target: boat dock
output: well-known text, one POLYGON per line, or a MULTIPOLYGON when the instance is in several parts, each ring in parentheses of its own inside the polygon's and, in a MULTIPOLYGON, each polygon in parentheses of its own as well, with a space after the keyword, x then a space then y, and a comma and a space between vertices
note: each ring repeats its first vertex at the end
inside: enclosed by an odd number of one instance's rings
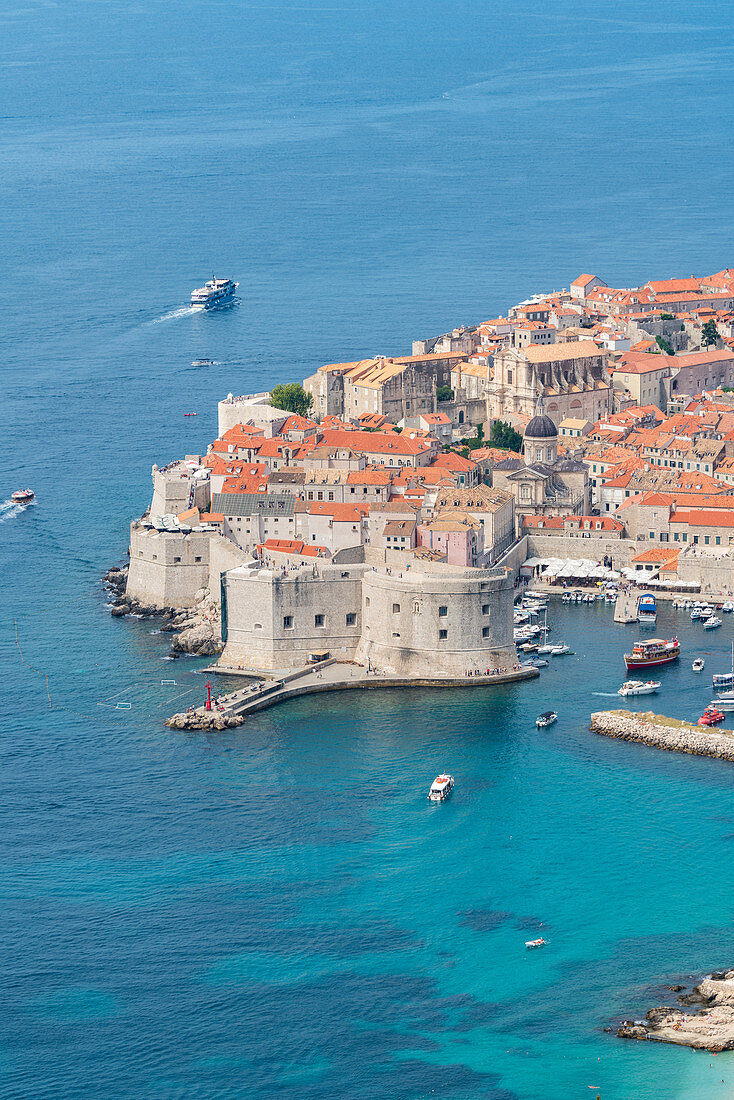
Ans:
MULTIPOLYGON (((422 688, 485 688, 539 677, 539 670, 528 665, 502 672, 470 676, 410 678, 369 670, 359 665, 332 660, 297 670, 279 679, 264 682, 260 681, 212 700, 212 709, 208 710, 203 706, 191 708, 182 714, 173 715, 165 724, 180 729, 221 729, 241 725, 247 715, 296 697, 318 693, 360 689, 367 690, 422 688)), ((221 669, 224 675, 229 670, 221 669)))
POLYGON ((637 621, 637 606, 638 594, 636 590, 630 591, 620 591, 615 602, 614 617, 614 622, 619 623, 631 623, 637 621))

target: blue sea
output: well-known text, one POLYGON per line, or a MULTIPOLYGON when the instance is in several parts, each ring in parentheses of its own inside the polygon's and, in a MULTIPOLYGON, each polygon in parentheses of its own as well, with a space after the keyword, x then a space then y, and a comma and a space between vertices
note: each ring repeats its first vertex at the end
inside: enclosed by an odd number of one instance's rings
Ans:
MULTIPOLYGON (((0 232, 3 260, 0 517, 2 728, 0 735, 0 1096, 38 1098, 443 1097, 536 1100, 734 1097, 734 1057, 619 1041, 603 1027, 673 997, 661 987, 734 962, 734 767, 598 738, 588 731, 588 712, 613 703, 634 628, 613 625, 611 606, 553 607, 553 629, 575 649, 527 685, 474 691, 375 693, 303 700, 252 717, 244 728, 216 735, 171 733, 162 719, 203 694, 202 660, 166 661, 167 641, 152 622, 110 619, 100 575, 127 553, 127 524, 150 500, 150 465, 204 449, 216 433, 216 400, 311 374, 322 362, 410 352, 412 340, 495 315, 529 293, 566 286, 583 271, 620 285, 731 266, 733 52, 728 6, 673 0, 663 6, 461 0, 340 1, 7 0, 0 10, 0 232), (190 291, 213 273, 239 279, 241 303, 228 310, 196 315, 185 308, 190 291), (444 767, 457 777, 454 798, 439 807, 426 803, 428 783, 444 767), (11 491, 31 485, 38 502, 22 511, 8 505, 11 491), (551 705, 561 714, 554 728, 536 732, 534 716, 551 705), (526 953, 523 941, 543 933, 547 949, 526 953)), ((680 630, 686 659, 662 673, 661 711, 694 719, 709 698, 709 670, 728 667, 734 616, 713 637, 666 609, 659 630, 680 630), (702 678, 689 671, 696 653, 708 657, 702 678)))

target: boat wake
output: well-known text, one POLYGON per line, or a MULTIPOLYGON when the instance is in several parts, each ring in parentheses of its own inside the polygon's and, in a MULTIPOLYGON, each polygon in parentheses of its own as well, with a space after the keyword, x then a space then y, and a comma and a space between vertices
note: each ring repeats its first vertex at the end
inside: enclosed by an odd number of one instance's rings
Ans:
POLYGON ((197 314, 204 311, 205 307, 201 306, 185 306, 167 313, 147 323, 150 324, 157 324, 168 321, 175 320, 180 318, 197 314))
POLYGON ((618 694, 617 692, 609 692, 605 693, 601 692, 592 692, 591 694, 596 697, 609 698, 617 698, 618 694))
POLYGON ((0 523, 14 518, 24 510, 24 505, 19 504, 8 499, 0 503, 0 523))

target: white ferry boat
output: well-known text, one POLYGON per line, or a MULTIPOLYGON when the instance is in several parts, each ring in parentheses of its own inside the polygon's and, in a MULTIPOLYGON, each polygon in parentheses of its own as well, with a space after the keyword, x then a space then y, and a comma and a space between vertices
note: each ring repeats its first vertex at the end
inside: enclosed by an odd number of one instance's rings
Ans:
POLYGON ((450 794, 454 786, 454 780, 452 776, 442 772, 433 782, 429 791, 428 799, 433 802, 440 802, 446 799, 450 794))
POLYGON ((618 691, 618 695, 625 696, 651 694, 657 692, 661 685, 661 682, 651 680, 646 682, 635 680, 629 680, 624 683, 618 691))
POLYGON ((219 279, 213 276, 203 287, 195 289, 191 292, 191 305, 209 308, 230 303, 233 299, 239 284, 229 279, 219 279))
POLYGON ((33 490, 27 488, 22 490, 18 490, 12 493, 11 498, 11 502, 19 504, 27 504, 32 502, 35 498, 35 494, 33 490))

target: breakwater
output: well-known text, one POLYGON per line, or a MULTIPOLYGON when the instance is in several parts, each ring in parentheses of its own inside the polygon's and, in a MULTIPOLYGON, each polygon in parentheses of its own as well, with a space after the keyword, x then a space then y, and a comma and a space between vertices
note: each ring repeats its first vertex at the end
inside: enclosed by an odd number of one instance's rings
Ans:
POLYGON ((173 715, 165 723, 173 729, 221 729, 241 725, 245 715, 267 708, 300 696, 350 690, 365 690, 422 688, 426 689, 467 688, 479 689, 514 683, 539 677, 539 670, 527 665, 491 676, 417 678, 401 677, 379 672, 371 672, 359 664, 348 663, 342 664, 332 659, 319 665, 302 668, 280 679, 254 685, 216 698, 211 712, 202 707, 191 707, 188 711, 173 715))
POLYGON ((622 740, 638 742, 655 748, 694 755, 700 755, 734 761, 734 735, 731 731, 704 727, 648 712, 635 712, 611 710, 592 713, 590 721, 591 729, 597 733, 622 740))

